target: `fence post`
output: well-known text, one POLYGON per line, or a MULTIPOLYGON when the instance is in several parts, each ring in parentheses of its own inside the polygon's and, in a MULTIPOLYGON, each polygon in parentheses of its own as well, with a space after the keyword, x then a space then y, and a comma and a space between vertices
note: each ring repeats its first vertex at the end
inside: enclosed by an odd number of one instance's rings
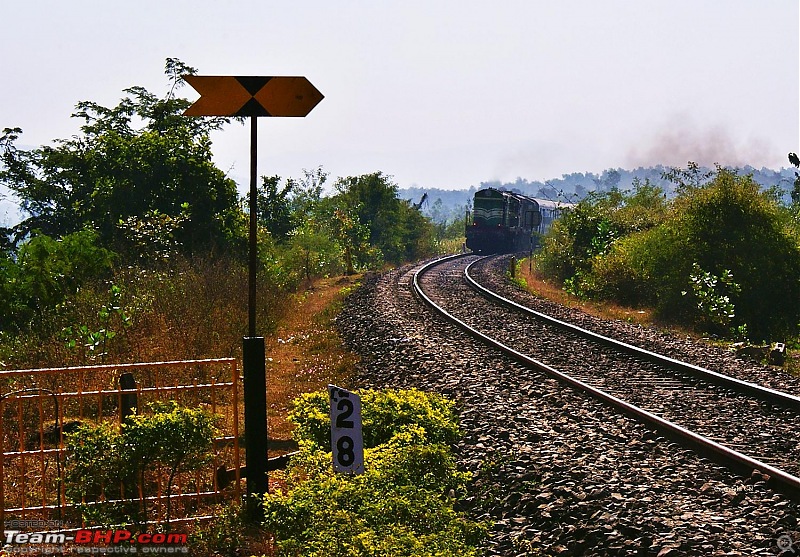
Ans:
POLYGON ((127 372, 120 375, 119 381, 120 391, 133 391, 130 393, 125 393, 120 395, 120 424, 124 423, 134 412, 138 404, 137 395, 136 391, 137 387, 135 379, 132 373, 127 372))

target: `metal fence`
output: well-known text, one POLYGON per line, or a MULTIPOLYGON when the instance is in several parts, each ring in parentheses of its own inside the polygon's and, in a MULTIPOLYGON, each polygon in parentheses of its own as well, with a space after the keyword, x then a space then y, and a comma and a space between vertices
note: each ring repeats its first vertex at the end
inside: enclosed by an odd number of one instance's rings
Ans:
POLYGON ((110 522, 115 514, 127 521, 164 521, 169 508, 169 519, 180 520, 205 514, 210 506, 223 500, 240 497, 240 466, 239 433, 242 429, 239 394, 239 375, 235 359, 200 360, 7 371, 0 374, 0 520, 58 520, 76 525, 87 524, 86 516, 97 516, 99 522, 110 522), (146 413, 149 404, 157 401, 175 401, 181 406, 206 409, 219 417, 219 435, 213 439, 213 457, 202 467, 170 476, 170 471, 156 466, 135 478, 121 478, 112 485, 101 485, 89 498, 85 495, 78 501, 68 495, 76 491, 65 483, 66 471, 70 463, 65 438, 82 424, 93 423, 119 427, 131 412, 146 413))

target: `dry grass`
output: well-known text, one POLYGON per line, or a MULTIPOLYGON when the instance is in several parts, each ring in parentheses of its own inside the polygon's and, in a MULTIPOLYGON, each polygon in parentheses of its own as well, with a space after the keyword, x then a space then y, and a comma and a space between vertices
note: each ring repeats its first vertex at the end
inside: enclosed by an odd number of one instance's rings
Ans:
MULTIPOLYGON (((125 326, 117 314, 104 321, 99 315, 99 309, 109 301, 108 283, 87 284, 66 302, 62 310, 55 313, 52 321, 26 334, 0 336, 0 369, 24 369, 92 365, 96 364, 146 362, 227 357, 241 358, 242 337, 247 334, 247 307, 248 276, 246 266, 234 259, 210 256, 193 260, 175 260, 167 270, 151 271, 134 268, 121 268, 116 271, 112 282, 122 289, 121 307, 130 320, 125 326), (92 332, 111 330, 115 337, 102 345, 102 350, 89 351, 86 336, 77 332, 83 326, 92 332), (67 340, 73 340, 74 347, 67 347, 67 340), (74 332, 63 334, 67 326, 74 332)), ((282 290, 275 287, 267 273, 260 273, 258 287, 257 330, 262 334, 272 334, 281 315, 289 311, 288 301, 282 290)))
POLYGON ((536 295, 568 307, 579 309, 587 314, 606 319, 621 320, 646 326, 654 326, 659 325, 653 316, 653 310, 646 308, 629 308, 609 302, 583 300, 565 291, 561 286, 547 280, 537 273, 534 265, 532 273, 527 258, 521 262, 519 269, 522 278, 526 282, 528 291, 536 295))
MULTIPOLYGON (((714 341, 693 330, 684 327, 680 327, 673 323, 665 323, 655 318, 652 309, 648 308, 637 309, 629 308, 608 302, 604 302, 583 300, 565 291, 560 286, 545 279, 535 270, 535 263, 531 272, 528 258, 522 260, 519 269, 520 277, 526 282, 527 290, 533 294, 568 307, 578 309, 588 314, 605 319, 621 320, 642 325, 648 327, 657 327, 663 329, 669 329, 683 336, 690 337, 699 342, 705 342, 716 346, 729 347, 731 342, 718 340, 714 341)), ((788 356, 782 368, 790 374, 800 378, 800 353, 795 352, 800 342, 786 344, 788 356)))
POLYGON ((286 420, 292 400, 302 393, 325 389, 329 383, 335 383, 345 378, 352 371, 357 357, 344 349, 331 321, 346 292, 356 284, 358 277, 337 277, 314 281, 303 293, 293 296, 292 304, 293 308, 280 323, 275 334, 266 339, 267 370, 268 421, 270 439, 285 440, 291 437, 292 425, 286 420))

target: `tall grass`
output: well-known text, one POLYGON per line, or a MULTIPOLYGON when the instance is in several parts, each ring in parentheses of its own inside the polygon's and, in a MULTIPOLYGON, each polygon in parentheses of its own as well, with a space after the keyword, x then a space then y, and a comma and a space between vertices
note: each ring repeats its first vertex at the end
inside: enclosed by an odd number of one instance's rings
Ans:
MULTIPOLYGON (((118 362, 157 361, 219 357, 240 357, 242 337, 247 333, 248 278, 246 265, 229 257, 207 256, 201 258, 177 260, 158 270, 128 267, 115 270, 110 280, 85 285, 55 312, 48 325, 26 333, 0 337, 0 362, 3 369, 18 369, 83 365, 118 362), (111 284, 119 290, 118 298, 112 299, 111 284)), ((272 333, 289 303, 286 286, 277 287, 268 272, 261 272, 257 285, 257 331, 261 336, 272 333)))

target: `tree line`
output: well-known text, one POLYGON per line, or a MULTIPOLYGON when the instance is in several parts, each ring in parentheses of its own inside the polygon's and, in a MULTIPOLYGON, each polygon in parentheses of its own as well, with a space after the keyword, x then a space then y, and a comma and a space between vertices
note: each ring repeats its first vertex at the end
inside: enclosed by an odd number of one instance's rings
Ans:
MULTIPOLYGON (((172 57, 165 64, 169 92, 161 97, 139 86, 128 88, 117 105, 110 108, 91 101, 78 102, 73 117, 81 120, 80 133, 51 145, 27 150, 16 147, 23 130, 10 126, 0 134, 0 182, 16 194, 27 217, 0 233, 0 347, 0 362, 13 361, 20 335, 56 338, 85 331, 81 338, 64 340, 68 344, 83 346, 82 359, 87 359, 90 333, 123 333, 119 312, 95 316, 96 308, 108 305, 113 284, 133 314, 124 327, 132 327, 157 305, 165 290, 146 292, 143 282, 163 281, 177 289, 180 273, 218 272, 222 260, 237 278, 246 262, 248 207, 237 191, 236 183, 213 163, 210 133, 231 121, 227 118, 186 118, 181 113, 192 103, 179 95, 183 74, 196 74, 195 69, 172 57)), ((383 172, 338 178, 328 188, 328 173, 318 167, 297 178, 262 177, 258 188, 259 260, 264 289, 269 291, 265 305, 294 290, 302 280, 372 269, 430 255, 437 249, 437 228, 408 201, 397 199, 398 186, 383 172)), ((267 331, 275 317, 264 316, 267 331)))

